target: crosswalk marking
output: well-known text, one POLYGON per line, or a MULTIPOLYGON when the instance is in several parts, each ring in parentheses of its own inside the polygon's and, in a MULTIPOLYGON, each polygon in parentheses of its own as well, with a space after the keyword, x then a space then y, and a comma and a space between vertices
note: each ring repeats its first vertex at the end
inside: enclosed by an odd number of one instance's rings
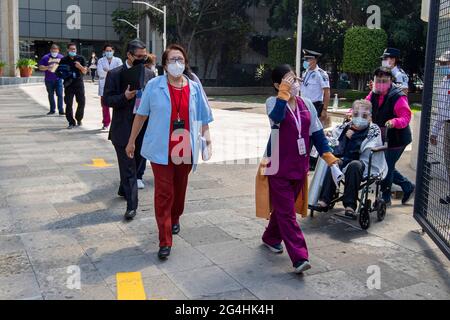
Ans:
POLYGON ((141 274, 140 272, 133 272, 129 273, 116 273, 117 287, 117 300, 147 300, 141 274))

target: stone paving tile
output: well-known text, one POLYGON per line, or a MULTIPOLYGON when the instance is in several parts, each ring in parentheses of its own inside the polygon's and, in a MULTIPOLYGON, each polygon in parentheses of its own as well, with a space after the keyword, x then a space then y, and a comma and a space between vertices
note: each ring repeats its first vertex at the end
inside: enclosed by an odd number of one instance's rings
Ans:
POLYGON ((247 289, 259 299, 264 300, 324 300, 325 298, 317 293, 305 278, 298 276, 300 277, 293 277, 281 279, 277 279, 276 281, 264 282, 253 282, 247 289))
POLYGON ((389 297, 393 299, 400 300, 444 300, 448 301, 449 293, 443 291, 436 287, 426 283, 419 283, 414 285, 407 287, 394 290, 384 293, 389 297))
POLYGON ((242 286, 217 266, 212 266, 210 267, 200 268, 193 270, 180 272, 170 273, 167 275, 172 279, 188 298, 194 299, 208 295, 223 293, 230 291, 235 291, 243 288, 242 286))
POLYGON ((50 248, 32 249, 28 249, 28 254, 32 265, 35 270, 43 270, 59 268, 65 268, 72 265, 76 265, 89 264, 90 262, 89 258, 83 250, 78 244, 77 246, 63 247, 50 248))
POLYGON ((14 252, 25 250, 25 248, 24 244, 21 239, 20 236, 16 235, 0 235, 0 245, 1 243, 0 250, 0 255, 7 254, 14 252))
MULTIPOLYGON (((143 277, 143 283, 147 299, 148 300, 154 300, 158 301, 163 300, 188 300, 188 298, 172 280, 166 275, 159 275, 157 276, 143 277)), ((117 296, 117 290, 116 283, 110 285, 111 288, 114 294, 117 296)))
POLYGON ((307 281, 314 289, 320 295, 328 299, 341 299, 345 300, 360 299, 368 296, 377 294, 376 291, 368 289, 365 282, 360 281, 357 279, 342 271, 337 270, 306 277, 307 281))
POLYGON ((144 253, 136 242, 130 240, 125 238, 116 238, 115 240, 101 241, 94 238, 85 241, 80 241, 80 245, 92 261, 99 261, 103 259, 112 258, 120 258, 125 259, 129 257, 142 255, 144 253))
POLYGON ((235 300, 233 301, 240 300, 257 300, 259 299, 248 290, 246 289, 239 289, 241 290, 231 291, 216 294, 204 295, 200 297, 196 297, 196 299, 203 300, 235 300))
POLYGON ((120 257, 105 258, 94 263, 95 266, 100 273, 104 280, 110 285, 116 283, 116 274, 122 272, 140 272, 143 278, 162 275, 163 273, 156 265, 156 257, 149 255, 141 255, 137 256, 131 256, 126 258, 120 257))
POLYGON ((202 227, 183 229, 183 232, 179 234, 182 238, 193 246, 199 246, 207 244, 216 244, 233 240, 234 239, 230 235, 219 228, 214 226, 202 226, 202 227))
MULTIPOLYGON (((157 261, 156 264, 163 272, 168 273, 196 270, 200 268, 211 266, 214 264, 207 258, 197 250, 189 245, 190 246, 179 246, 175 245, 172 249, 172 253, 169 260, 163 261, 157 261)), ((153 256, 156 257, 159 247, 154 247, 153 256)))
POLYGON ((33 271, 33 270, 26 252, 24 249, 19 251, 11 252, 4 254, 0 254, 0 276, 16 275, 20 274, 29 273, 33 271))
POLYGON ((221 265, 229 263, 238 262, 242 262, 246 260, 250 260, 259 257, 263 256, 265 255, 258 250, 249 248, 243 241, 237 240, 230 241, 219 243, 213 243, 197 246, 196 249, 198 250, 208 258, 216 264, 221 265))
POLYGON ((247 221, 243 222, 239 222, 225 223, 218 224, 216 225, 236 239, 247 239, 255 237, 259 235, 261 236, 265 231, 265 227, 253 221, 247 221))
POLYGON ((0 300, 31 300, 35 299, 42 298, 42 295, 37 281, 34 273, 25 273, 25 274, 2 276, 4 275, 0 275, 0 300))

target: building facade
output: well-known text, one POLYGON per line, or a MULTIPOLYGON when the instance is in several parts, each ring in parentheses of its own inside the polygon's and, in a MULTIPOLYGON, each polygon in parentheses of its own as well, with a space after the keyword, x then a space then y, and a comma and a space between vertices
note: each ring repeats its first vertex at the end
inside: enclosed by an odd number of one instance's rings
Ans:
POLYGON ((81 54, 89 57, 92 51, 100 53, 105 42, 117 43, 120 40, 113 27, 111 14, 118 8, 129 9, 133 6, 131 0, 19 0, 19 26, 20 56, 24 56, 37 58, 48 52, 49 46, 53 43, 57 43, 63 46, 69 42, 73 42, 77 43, 81 54))

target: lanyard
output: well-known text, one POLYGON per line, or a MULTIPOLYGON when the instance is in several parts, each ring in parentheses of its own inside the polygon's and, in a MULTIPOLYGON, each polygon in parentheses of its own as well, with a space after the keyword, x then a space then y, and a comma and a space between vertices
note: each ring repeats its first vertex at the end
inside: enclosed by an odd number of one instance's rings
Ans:
POLYGON ((305 78, 304 85, 307 87, 309 84, 309 79, 311 78, 312 74, 314 74, 315 71, 308 71, 305 78))
MULTIPOLYGON (((182 100, 183 98, 184 88, 183 86, 184 80, 183 80, 181 88, 176 87, 171 85, 170 82, 168 84, 170 88, 171 86, 171 97, 172 95, 174 100, 175 98, 175 91, 179 89, 181 89, 180 91, 180 95, 178 103, 179 104, 174 106, 176 106, 177 114, 177 120, 180 121, 181 121, 180 113, 182 100)), ((175 101, 174 101, 175 103, 177 102, 175 101)))
POLYGON ((301 122, 301 118, 299 110, 299 109, 298 105, 296 109, 297 117, 295 115, 290 106, 288 104, 288 109, 292 115, 296 124, 297 129, 299 134, 299 138, 302 138, 301 132, 302 132, 301 122))

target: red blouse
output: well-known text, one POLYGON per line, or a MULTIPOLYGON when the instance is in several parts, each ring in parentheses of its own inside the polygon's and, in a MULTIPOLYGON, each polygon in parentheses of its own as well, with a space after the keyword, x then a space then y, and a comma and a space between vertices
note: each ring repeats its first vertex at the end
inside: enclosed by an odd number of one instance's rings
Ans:
POLYGON ((190 96, 190 87, 187 85, 181 89, 174 86, 169 83, 169 89, 172 109, 171 118, 171 127, 169 141, 169 159, 177 158, 185 156, 191 158, 192 150, 190 140, 189 104, 190 96), (174 124, 178 119, 178 112, 181 120, 184 121, 184 129, 181 133, 179 129, 174 133, 174 124))

